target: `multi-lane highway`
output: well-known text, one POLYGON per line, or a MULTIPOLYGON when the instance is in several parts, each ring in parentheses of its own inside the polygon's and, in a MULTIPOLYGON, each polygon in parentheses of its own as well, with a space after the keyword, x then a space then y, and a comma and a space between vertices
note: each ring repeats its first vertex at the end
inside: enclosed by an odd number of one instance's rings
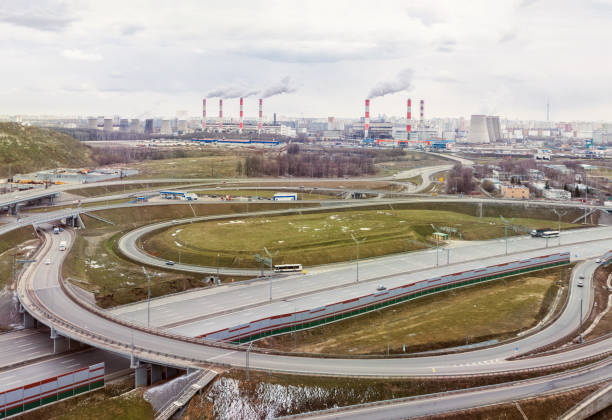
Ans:
MULTIPOLYGON (((209 362, 237 366, 245 366, 245 351, 230 347, 222 348, 195 342, 187 342, 175 336, 162 336, 152 330, 136 329, 101 316, 77 304, 66 295, 59 284, 59 264, 63 252, 56 249, 60 240, 72 240, 69 231, 58 235, 47 234, 47 241, 42 252, 45 258, 50 257, 54 264, 39 264, 31 266, 19 288, 20 299, 29 310, 38 317, 56 325, 56 329, 61 333, 128 356, 132 353, 132 341, 134 354, 144 360, 179 366, 197 366, 201 363, 209 362), (43 306, 48 313, 42 313, 37 307, 43 306), (50 321, 50 316, 56 319, 50 321)), ((277 371, 342 375, 379 376, 408 376, 480 373, 532 368, 577 360, 609 351, 612 338, 586 347, 544 357, 509 361, 504 359, 514 354, 514 345, 499 346, 498 350, 486 349, 459 354, 411 359, 364 360, 346 359, 323 359, 312 357, 300 357, 255 353, 250 354, 250 365, 254 368, 277 371)))

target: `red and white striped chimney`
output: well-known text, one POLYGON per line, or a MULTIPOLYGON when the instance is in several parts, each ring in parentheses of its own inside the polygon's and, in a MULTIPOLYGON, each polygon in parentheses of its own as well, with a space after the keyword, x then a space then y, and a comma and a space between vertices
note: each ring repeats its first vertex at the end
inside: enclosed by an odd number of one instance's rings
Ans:
POLYGON ((364 139, 368 138, 368 134, 370 126, 370 99, 365 99, 365 108, 364 129, 364 139))
POLYGON ((206 125, 206 99, 203 99, 202 104, 203 108, 202 109, 202 130, 205 131, 206 131, 207 126, 206 125))
POLYGON ((258 125, 258 134, 261 134, 262 130, 263 120, 263 99, 259 99, 259 106, 258 125))
POLYGON ((219 99, 219 120, 218 125, 219 131, 220 133, 223 129, 223 100, 221 99, 219 99))
POLYGON ((409 140, 411 129, 411 101, 410 97, 407 101, 407 122, 406 129, 408 137, 409 140))
POLYGON ((239 132, 242 133, 243 131, 243 121, 244 117, 243 108, 243 99, 241 96, 240 101, 240 117, 239 128, 239 132))

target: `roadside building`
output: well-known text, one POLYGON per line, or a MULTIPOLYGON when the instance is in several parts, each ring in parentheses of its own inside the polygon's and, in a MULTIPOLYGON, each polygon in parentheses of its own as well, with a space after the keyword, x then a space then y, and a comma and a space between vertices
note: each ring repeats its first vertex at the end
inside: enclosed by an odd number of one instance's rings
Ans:
POLYGON ((566 201, 571 199, 571 193, 568 191, 561 189, 549 188, 551 189, 543 189, 543 197, 547 199, 554 200, 566 201))
POLYGON ((527 187, 520 185, 509 185, 505 184, 501 185, 501 189, 500 191, 504 198, 513 199, 529 199, 529 190, 527 187))

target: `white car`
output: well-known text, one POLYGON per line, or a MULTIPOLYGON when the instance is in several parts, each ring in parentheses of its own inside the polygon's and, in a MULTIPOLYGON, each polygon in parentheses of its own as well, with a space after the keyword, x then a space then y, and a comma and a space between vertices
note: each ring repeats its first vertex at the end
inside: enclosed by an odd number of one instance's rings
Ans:
POLYGON ((579 274, 579 279, 584 279, 585 277, 582 273, 580 276, 579 274))
POLYGON ((51 263, 51 259, 49 258, 48 258, 45 260, 45 264, 48 265, 52 264, 51 263))
POLYGON ((383 285, 378 285, 376 289, 377 291, 381 291, 386 290, 386 287, 383 285))
POLYGON ((598 259, 597 258, 595 262, 599 264, 600 263, 603 261, 599 258, 598 259))
POLYGON ((578 281, 577 284, 578 287, 583 287, 584 284, 583 281, 578 281))

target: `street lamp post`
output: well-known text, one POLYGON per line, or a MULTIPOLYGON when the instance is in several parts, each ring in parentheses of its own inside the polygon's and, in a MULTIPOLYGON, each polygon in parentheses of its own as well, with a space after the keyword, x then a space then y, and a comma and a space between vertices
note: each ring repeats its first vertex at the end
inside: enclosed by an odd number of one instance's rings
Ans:
POLYGON ((147 309, 147 328, 149 328, 150 324, 150 303, 151 295, 150 278, 144 266, 143 265, 142 269, 147 279, 148 287, 147 309))
POLYGON ((221 254, 217 253, 216 263, 216 267, 217 281, 219 278, 219 255, 221 254))
POLYGON ((357 240, 353 234, 351 232, 351 238, 352 238, 356 245, 356 282, 359 282, 359 245, 360 243, 365 241, 367 238, 362 239, 361 241, 357 240))
POLYGON ((565 215, 568 212, 566 211, 562 211, 555 209, 553 209, 553 211, 558 217, 558 225, 559 239, 558 244, 561 245, 561 217, 565 215))

